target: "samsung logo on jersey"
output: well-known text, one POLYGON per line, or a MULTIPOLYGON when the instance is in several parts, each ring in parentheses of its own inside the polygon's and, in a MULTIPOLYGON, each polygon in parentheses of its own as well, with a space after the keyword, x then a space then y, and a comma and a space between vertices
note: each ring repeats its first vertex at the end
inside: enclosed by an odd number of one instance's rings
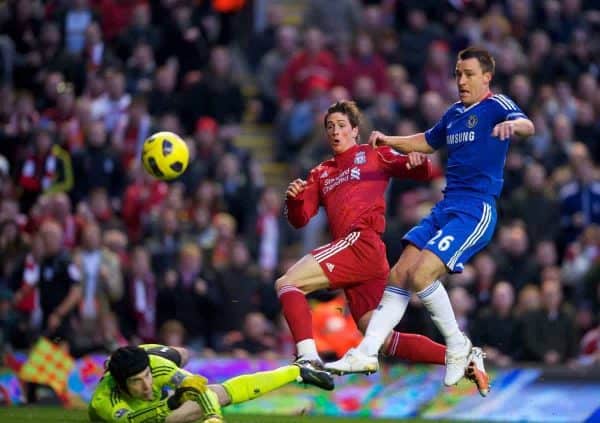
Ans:
POLYGON ((463 131, 465 132, 460 132, 453 134, 448 134, 446 138, 446 141, 448 145, 450 145, 462 143, 467 142, 471 142, 475 140, 475 131, 463 131))

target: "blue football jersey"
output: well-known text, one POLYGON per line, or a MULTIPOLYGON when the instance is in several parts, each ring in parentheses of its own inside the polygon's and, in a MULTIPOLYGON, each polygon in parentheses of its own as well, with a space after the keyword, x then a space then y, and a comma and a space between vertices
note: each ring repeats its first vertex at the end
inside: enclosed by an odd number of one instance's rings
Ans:
POLYGON ((458 102, 451 106, 437 124, 425 132, 425 136, 428 143, 432 148, 437 149, 446 146, 448 150, 448 160, 446 174, 447 183, 444 193, 451 194, 464 192, 478 195, 498 197, 502 189, 503 183, 503 171, 509 145, 509 141, 492 136, 492 131, 495 125, 503 121, 527 117, 511 99, 504 95, 492 95, 479 102, 467 107, 458 102))

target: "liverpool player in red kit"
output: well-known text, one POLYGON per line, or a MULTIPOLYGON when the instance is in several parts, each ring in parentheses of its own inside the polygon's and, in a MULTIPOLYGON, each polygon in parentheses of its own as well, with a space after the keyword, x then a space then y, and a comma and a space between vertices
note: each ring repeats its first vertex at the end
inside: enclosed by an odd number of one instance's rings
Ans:
MULTIPOLYGON (((416 153, 401 155, 386 147, 374 149, 370 146, 357 144, 360 114, 354 102, 342 101, 330 106, 324 118, 328 141, 335 156, 312 169, 306 181, 298 179, 291 182, 286 192, 287 218, 296 229, 304 226, 317 212, 320 205, 325 208, 333 241, 312 251, 297 262, 276 282, 276 289, 287 321, 297 346, 298 361, 320 366, 321 362, 313 339, 310 308, 305 295, 321 288, 344 289, 351 313, 359 329, 364 333, 373 311, 383 295, 389 271, 385 248, 381 235, 385 227, 385 206, 384 193, 391 177, 425 180, 430 177, 431 164, 424 154, 416 153)), ((385 354, 414 362, 444 365, 446 347, 420 335, 392 331, 382 349, 385 354)), ((476 383, 483 383, 487 378, 482 367, 470 366, 468 377, 476 383)), ((395 286, 386 288, 404 291, 395 286)))

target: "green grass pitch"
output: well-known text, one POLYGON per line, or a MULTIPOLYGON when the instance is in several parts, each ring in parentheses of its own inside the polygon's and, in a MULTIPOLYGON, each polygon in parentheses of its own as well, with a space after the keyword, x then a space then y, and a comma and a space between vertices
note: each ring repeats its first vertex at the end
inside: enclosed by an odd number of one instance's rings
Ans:
MULTIPOLYGON (((72 423, 87 422, 87 412, 78 410, 67 410, 57 407, 0 407, 0 422, 5 423, 22 423, 26 422, 45 423, 72 423)), ((317 417, 307 416, 299 417, 277 416, 258 416, 236 415, 229 415, 225 418, 227 423, 340 423, 344 422, 351 423, 371 423, 414 422, 426 422, 431 423, 431 421, 417 419, 403 420, 398 419, 390 420, 382 420, 370 418, 349 418, 317 417)))

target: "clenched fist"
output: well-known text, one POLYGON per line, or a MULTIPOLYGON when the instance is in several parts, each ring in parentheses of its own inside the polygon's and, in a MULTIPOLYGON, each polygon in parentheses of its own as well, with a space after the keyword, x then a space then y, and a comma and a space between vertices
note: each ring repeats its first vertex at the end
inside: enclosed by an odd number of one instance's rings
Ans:
POLYGON ((507 140, 511 138, 515 133, 515 126, 514 122, 510 121, 503 121, 505 122, 498 123, 493 129, 492 135, 499 138, 501 140, 507 140))
POLYGON ((286 191, 286 197, 290 198, 294 198, 306 188, 307 182, 304 180, 298 178, 291 182, 288 187, 286 191))
POLYGON ((412 169, 422 165, 427 162, 427 155, 419 152, 410 152, 412 153, 408 153, 407 158, 408 156, 408 161, 406 164, 407 169, 412 169))
POLYGON ((372 131, 369 137, 368 143, 374 148, 376 148, 379 146, 383 146, 388 145, 386 141, 386 135, 379 131, 372 131))

